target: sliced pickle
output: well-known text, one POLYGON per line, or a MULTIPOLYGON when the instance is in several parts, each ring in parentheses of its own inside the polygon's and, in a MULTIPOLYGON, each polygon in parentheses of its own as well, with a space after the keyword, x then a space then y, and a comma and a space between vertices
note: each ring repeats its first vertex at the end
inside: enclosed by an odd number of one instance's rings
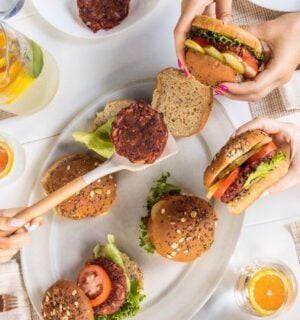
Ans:
POLYGON ((235 70, 236 71, 241 74, 244 74, 246 70, 244 63, 241 61, 239 59, 234 53, 228 52, 224 52, 223 55, 225 59, 225 63, 235 70))
POLYGON ((190 49, 194 50, 200 53, 205 54, 205 52, 203 48, 196 42, 190 39, 189 39, 185 41, 185 45, 190 49))
POLYGON ((225 63, 225 59, 221 52, 220 52, 215 48, 212 46, 205 46, 204 49, 206 54, 209 55, 214 58, 222 62, 223 63, 225 63))

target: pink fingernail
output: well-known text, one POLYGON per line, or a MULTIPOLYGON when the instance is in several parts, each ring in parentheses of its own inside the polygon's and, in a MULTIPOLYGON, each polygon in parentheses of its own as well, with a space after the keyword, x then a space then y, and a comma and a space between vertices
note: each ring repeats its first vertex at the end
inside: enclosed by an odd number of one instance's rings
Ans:
POLYGON ((224 91, 228 91, 228 87, 226 85, 220 84, 219 87, 221 89, 224 91))
POLYGON ((215 93, 218 95, 224 96, 224 93, 223 92, 219 90, 215 90, 215 93))
POLYGON ((187 79, 189 76, 189 72, 187 68, 184 69, 184 74, 187 79))
POLYGON ((182 66, 182 63, 180 59, 178 57, 177 63, 178 61, 178 66, 181 70, 182 66))
POLYGON ((24 225, 25 223, 26 222, 22 219, 12 219, 9 224, 10 224, 11 227, 19 227, 24 225))

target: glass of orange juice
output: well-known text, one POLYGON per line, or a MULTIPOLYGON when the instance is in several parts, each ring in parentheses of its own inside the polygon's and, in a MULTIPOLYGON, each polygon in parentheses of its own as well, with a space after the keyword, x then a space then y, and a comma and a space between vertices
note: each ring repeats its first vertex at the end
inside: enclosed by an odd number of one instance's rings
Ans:
POLYGON ((35 42, 29 39, 0 20, 0 109, 15 115, 21 115, 31 113, 38 111, 47 105, 56 93, 58 87, 59 77, 59 72, 55 60, 47 51, 42 48, 35 42))
POLYGON ((294 274, 288 266, 279 261, 264 259, 266 260, 258 260, 241 269, 239 276, 236 282, 235 291, 235 296, 237 303, 246 313, 259 317, 268 317, 276 315, 291 306, 297 294, 297 283, 294 274))

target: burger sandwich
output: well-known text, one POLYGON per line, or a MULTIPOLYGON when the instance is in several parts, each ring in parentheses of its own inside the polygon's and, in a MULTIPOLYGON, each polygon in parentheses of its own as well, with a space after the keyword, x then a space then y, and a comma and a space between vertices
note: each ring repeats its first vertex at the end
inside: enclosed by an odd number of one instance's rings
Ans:
POLYGON ((252 34, 241 28, 231 24, 226 24, 220 20, 205 16, 198 16, 193 20, 191 31, 185 43, 186 47, 186 62, 189 70, 198 80, 206 84, 213 86, 217 85, 222 82, 240 82, 246 79, 254 79, 263 66, 264 58, 263 50, 261 42, 252 34))
POLYGON ((190 262, 199 257, 210 248, 214 240, 215 227, 217 218, 214 210, 208 202, 198 197, 181 193, 181 189, 167 181, 169 174, 163 174, 162 176, 151 189, 147 198, 147 206, 148 216, 141 218, 140 233, 140 246, 150 253, 156 252, 165 258, 178 262, 190 262))
POLYGON ((289 166, 289 155, 278 147, 270 135, 259 129, 247 131, 230 139, 222 149, 216 154, 211 163, 206 169, 204 173, 204 185, 208 190, 207 199, 215 198, 220 200, 228 205, 230 211, 234 214, 239 214, 252 204, 263 192, 282 178, 287 173, 289 166))
POLYGON ((45 320, 54 320, 58 319, 73 320, 122 320, 136 315, 140 309, 140 304, 145 297, 142 293, 143 285, 143 275, 138 265, 125 254, 118 249, 115 243, 114 236, 108 234, 108 243, 104 245, 97 244, 93 251, 93 255, 81 270, 78 277, 77 284, 71 282, 67 280, 60 280, 46 291, 42 303, 42 313, 45 320))

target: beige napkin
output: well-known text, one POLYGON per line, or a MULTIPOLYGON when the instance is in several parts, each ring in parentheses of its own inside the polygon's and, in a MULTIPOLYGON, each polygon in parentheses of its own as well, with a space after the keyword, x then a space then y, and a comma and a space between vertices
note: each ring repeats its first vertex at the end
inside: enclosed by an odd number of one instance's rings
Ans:
MULTIPOLYGON (((283 87, 276 89, 266 97, 256 102, 249 103, 251 113, 253 118, 259 116, 263 117, 276 118, 282 117, 300 111, 300 71, 296 71, 292 79, 286 84, 283 87)), ((265 21, 274 19, 283 13, 263 8, 252 3, 246 0, 233 0, 233 22, 240 25, 259 23, 265 21)))
POLYGON ((30 302, 26 293, 21 276, 19 265, 15 259, 11 261, 0 265, 0 294, 10 294, 14 295, 18 298, 18 302, 19 308, 15 309, 8 312, 0 313, 0 320, 31 320, 30 302))
POLYGON ((298 257, 300 264, 300 221, 293 223, 290 226, 291 230, 294 240, 298 257))

